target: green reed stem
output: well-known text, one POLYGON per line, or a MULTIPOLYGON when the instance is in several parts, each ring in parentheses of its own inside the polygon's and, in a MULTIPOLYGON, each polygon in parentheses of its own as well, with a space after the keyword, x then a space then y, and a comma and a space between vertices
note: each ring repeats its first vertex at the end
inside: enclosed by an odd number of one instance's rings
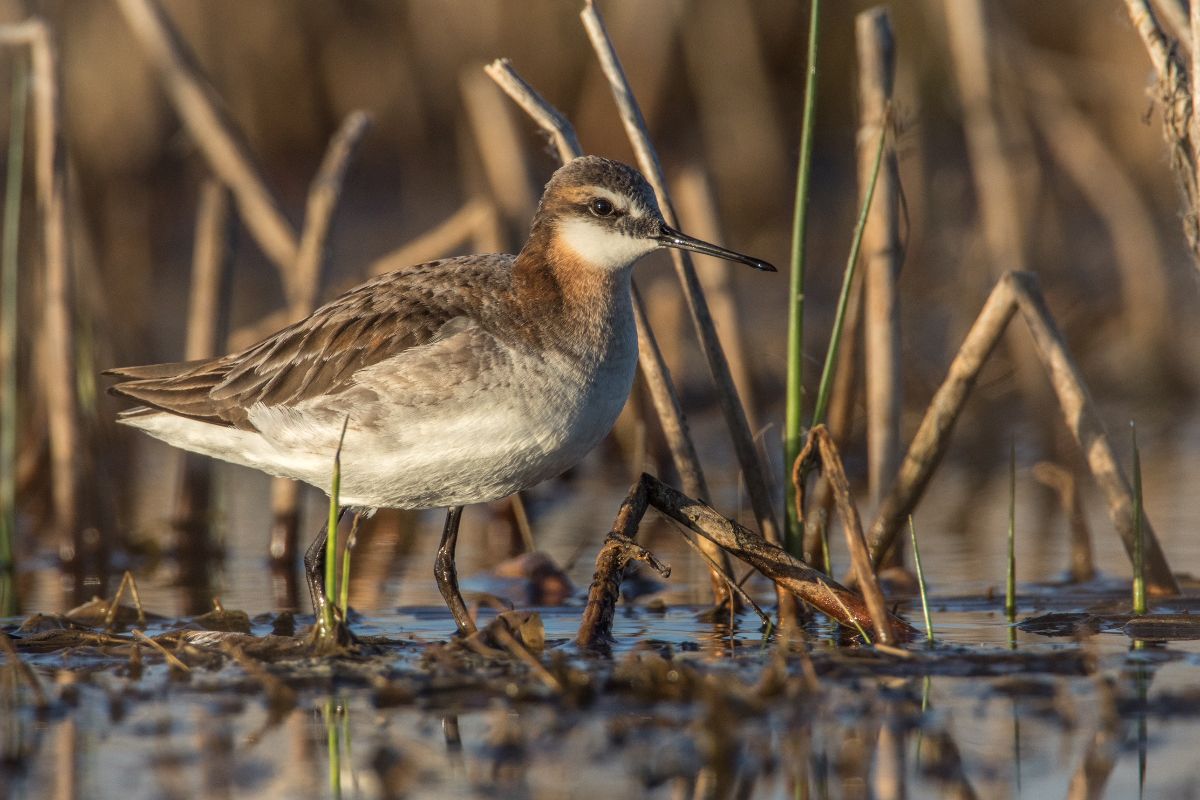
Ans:
POLYGON ((912 543, 915 566, 928 642, 931 643, 935 642, 927 596, 927 589, 922 567, 916 533, 911 513, 908 518, 909 527, 912 543))
POLYGON ((337 799, 341 799, 341 751, 339 729, 336 719, 337 704, 331 696, 325 702, 323 709, 323 720, 327 730, 327 743, 329 763, 329 781, 330 797, 337 799))
POLYGON ((24 147, 28 90, 28 67, 25 58, 15 59, 11 99, 11 110, 3 219, 3 241, 0 251, 0 360, 4 371, 0 378, 0 582, 0 615, 9 616, 18 612, 15 577, 16 495, 16 449, 19 400, 17 382, 18 352, 18 266, 21 201, 24 168, 24 147))
POLYGON ((324 602, 322 612, 326 633, 332 633, 334 624, 335 609, 333 597, 338 596, 336 563, 337 551, 337 531, 340 507, 339 500, 341 477, 341 453, 349 418, 347 414, 335 454, 330 491, 330 502, 327 529, 324 602))
POLYGON ((1015 547, 1015 499, 1016 495, 1015 462, 1015 441, 1010 441, 1009 486, 1009 517, 1007 551, 1007 566, 1005 612, 1010 622, 1015 618, 1016 604, 1015 596, 1016 586, 1015 547))
MULTIPOLYGON (((788 355, 785 433, 785 474, 789 474, 802 448, 803 431, 804 391, 803 383, 806 240, 816 105, 816 89, 819 34, 820 0, 811 0, 804 103, 801 132, 800 159, 797 174, 790 265, 790 300, 788 330, 788 355)), ((803 527, 795 509, 795 487, 786 480, 786 541, 789 552, 797 558, 803 558, 803 527)))
POLYGON ((832 333, 822 372, 812 419, 812 426, 824 423, 838 359, 847 306, 859 258, 866 223, 872 203, 884 155, 887 135, 887 125, 881 129, 872 169, 869 185, 855 226, 850 253, 846 265, 832 333))
POLYGON ((351 554, 356 541, 361 515, 356 513, 353 518, 350 532, 343 550, 342 568, 340 588, 339 606, 343 620, 348 619, 348 603, 351 554))
POLYGON ((1143 490, 1139 450, 1135 424, 1131 421, 1130 425, 1133 456, 1134 501, 1133 510, 1134 541, 1133 566, 1133 613, 1139 615, 1145 614, 1147 610, 1145 582, 1144 536, 1142 520, 1143 514, 1143 490))

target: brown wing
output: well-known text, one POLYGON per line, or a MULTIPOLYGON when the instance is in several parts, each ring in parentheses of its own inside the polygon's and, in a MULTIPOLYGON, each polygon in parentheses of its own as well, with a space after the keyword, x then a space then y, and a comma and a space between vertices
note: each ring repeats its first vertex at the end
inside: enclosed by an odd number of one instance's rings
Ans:
POLYGON ((212 423, 248 429, 247 410, 258 402, 268 406, 291 404, 317 396, 337 393, 351 385, 353 373, 410 349, 434 342, 480 319, 481 304, 468 302, 468 294, 493 298, 507 288, 512 256, 486 255, 436 261, 381 276, 339 297, 307 317, 243 351, 212 360, 112 369, 105 373, 129 379, 110 387, 109 392, 134 399, 150 407, 212 423))

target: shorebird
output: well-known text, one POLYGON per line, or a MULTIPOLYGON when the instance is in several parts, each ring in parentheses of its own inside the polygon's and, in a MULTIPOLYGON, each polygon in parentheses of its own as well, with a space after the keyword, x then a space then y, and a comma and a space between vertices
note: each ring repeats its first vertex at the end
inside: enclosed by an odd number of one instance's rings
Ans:
MULTIPOLYGON (((521 253, 468 255, 419 264, 372 279, 244 351, 209 360, 119 368, 107 372, 124 379, 109 390, 143 404, 120 414, 118 419, 174 446, 313 485, 329 494, 334 456, 343 430, 339 504, 344 508, 449 508, 433 571, 438 586, 462 634, 475 630, 456 582, 455 551, 462 506, 503 498, 559 474, 578 463, 612 428, 630 393, 639 353, 631 297, 631 266, 644 255, 663 247, 695 251, 774 272, 771 264, 687 236, 666 224, 651 187, 636 169, 615 161, 586 155, 559 167, 546 186, 521 253)), ((326 530, 322 530, 305 554, 305 569, 314 609, 322 603, 326 530)))

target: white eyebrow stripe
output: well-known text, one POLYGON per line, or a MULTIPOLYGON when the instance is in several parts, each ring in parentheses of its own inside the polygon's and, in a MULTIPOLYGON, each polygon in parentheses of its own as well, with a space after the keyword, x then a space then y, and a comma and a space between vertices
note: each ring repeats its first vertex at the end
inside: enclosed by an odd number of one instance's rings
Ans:
POLYGON ((588 190, 598 197, 603 197, 611 201, 618 210, 636 219, 645 216, 647 210, 642 207, 640 203, 633 202, 626 196, 612 191, 600 186, 590 186, 588 190))

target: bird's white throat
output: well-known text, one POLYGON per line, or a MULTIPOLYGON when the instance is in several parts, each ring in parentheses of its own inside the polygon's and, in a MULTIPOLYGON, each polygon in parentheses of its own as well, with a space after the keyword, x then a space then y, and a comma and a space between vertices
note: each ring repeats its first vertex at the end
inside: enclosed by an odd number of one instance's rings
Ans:
POLYGON ((658 243, 650 239, 635 238, 612 229, 597 221, 577 217, 560 221, 556 232, 560 243, 573 251, 580 260, 599 269, 616 271, 627 267, 639 258, 657 248, 658 243))

